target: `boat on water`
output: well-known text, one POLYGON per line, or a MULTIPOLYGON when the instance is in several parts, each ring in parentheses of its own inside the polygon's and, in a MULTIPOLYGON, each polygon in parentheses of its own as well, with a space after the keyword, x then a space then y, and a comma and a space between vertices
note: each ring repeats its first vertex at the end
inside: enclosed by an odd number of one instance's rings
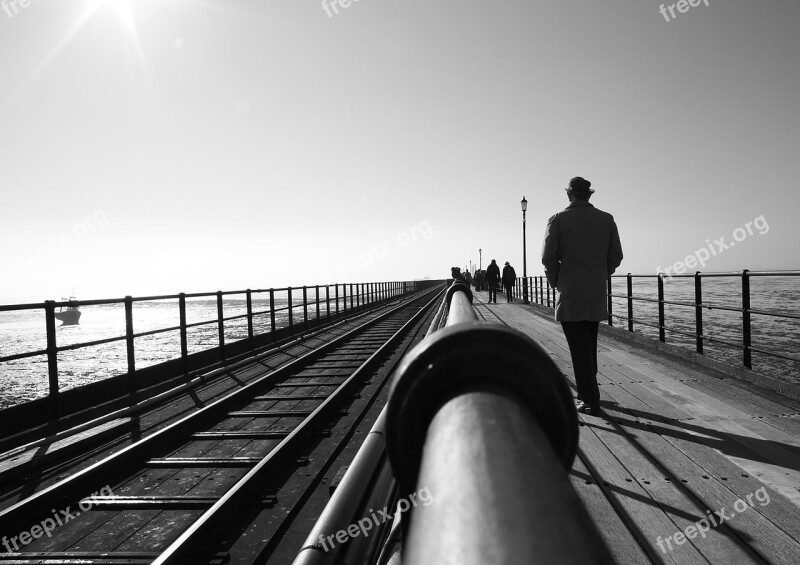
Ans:
POLYGON ((63 306, 54 314, 55 318, 61 321, 63 325, 78 325, 81 316, 81 312, 78 307, 76 298, 72 296, 67 299, 62 298, 63 301, 68 301, 71 303, 65 307, 63 306))

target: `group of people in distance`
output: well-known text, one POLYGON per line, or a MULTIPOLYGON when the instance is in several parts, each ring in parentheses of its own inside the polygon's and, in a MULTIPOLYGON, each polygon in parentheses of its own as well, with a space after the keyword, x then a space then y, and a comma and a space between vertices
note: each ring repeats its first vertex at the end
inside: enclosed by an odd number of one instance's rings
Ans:
POLYGON ((474 277, 467 271, 462 274, 460 267, 452 267, 451 272, 452 278, 456 280, 460 280, 471 286, 474 282, 475 290, 481 290, 488 289, 489 293, 489 303, 497 303, 496 297, 497 289, 500 284, 505 288, 507 303, 513 302, 513 291, 516 280, 516 272, 507 260, 501 273, 495 259, 492 259, 490 264, 486 270, 476 270, 474 277))
MULTIPOLYGON (((560 323, 569 347, 577 389, 577 408, 579 412, 597 415, 601 409, 597 378, 597 345, 599 322, 608 317, 606 279, 613 274, 622 261, 623 255, 617 226, 612 215, 595 208, 588 201, 594 192, 589 181, 581 177, 573 177, 566 189, 569 206, 548 219, 542 250, 542 262, 548 282, 556 291, 555 320, 560 323)), ((513 302, 512 292, 517 275, 507 261, 502 273, 493 258, 485 271, 476 271, 474 278, 476 290, 482 290, 485 283, 489 291, 489 303, 496 302, 496 288, 501 281, 506 290, 507 302, 513 302)))
POLYGON ((495 259, 492 259, 490 264, 487 268, 485 274, 485 279, 488 286, 489 298, 489 303, 497 303, 497 299, 496 293, 498 285, 502 283, 505 290, 507 303, 513 302, 513 290, 516 280, 516 274, 514 269, 507 260, 502 271, 502 276, 495 259))

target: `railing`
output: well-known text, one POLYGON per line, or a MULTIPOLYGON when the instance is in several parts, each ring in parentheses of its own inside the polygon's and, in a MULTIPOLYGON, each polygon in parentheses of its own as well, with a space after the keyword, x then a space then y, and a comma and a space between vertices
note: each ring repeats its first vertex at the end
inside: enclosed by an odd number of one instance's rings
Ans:
POLYGON ((545 276, 530 276, 525 278, 521 277, 517 277, 513 292, 514 299, 523 300, 525 296, 526 286, 527 287, 529 302, 553 308, 555 304, 555 291, 549 284, 545 276), (552 292, 552 301, 551 298, 551 290, 552 292))
MULTIPOLYGON (((637 325, 652 329, 658 333, 658 340, 667 343, 667 332, 690 339, 694 344, 695 352, 705 354, 704 345, 713 343, 741 351, 741 365, 752 370, 752 353, 759 353, 772 358, 800 363, 800 355, 793 355, 754 345, 753 316, 761 316, 786 320, 800 320, 800 312, 792 313, 752 307, 751 278, 794 277, 800 276, 800 271, 754 271, 744 270, 739 272, 715 273, 672 274, 671 278, 693 280, 693 300, 666 299, 665 282, 669 279, 664 274, 640 275, 628 274, 610 276, 607 283, 608 293, 608 325, 613 326, 615 319, 622 321, 628 331, 633 332, 637 325), (707 323, 704 319, 704 312, 711 312, 715 310, 741 314, 741 343, 736 343, 728 337, 709 332, 707 323), (704 298, 703 279, 737 280, 736 288, 741 294, 739 303, 721 302, 712 302, 704 298), (677 324, 671 326, 666 324, 666 305, 692 310, 694 331, 689 331, 677 324), (634 294, 634 280, 655 280, 657 286, 655 294, 648 296, 634 294), (653 304, 652 318, 644 319, 634 311, 634 303, 653 304), (625 293, 613 293, 613 281, 625 281, 625 293), (625 315, 618 315, 615 310, 615 298, 624 304, 625 315)), ((551 305, 551 287, 544 276, 529 277, 529 288, 533 288, 532 303, 554 307, 555 293, 551 305)), ((521 298, 522 281, 518 278, 514 297, 521 298)), ((681 294, 682 289, 676 289, 675 294, 681 294)))
POLYGON ((357 283, 233 291, 219 291, 211 293, 191 293, 110 299, 36 303, 9 305, 0 305, 0 313, 43 310, 45 321, 46 349, 22 351, 0 357, 0 363, 40 357, 47 358, 48 394, 51 401, 51 418, 58 418, 58 399, 60 388, 58 353, 125 341, 126 348, 127 373, 129 394, 133 394, 136 389, 134 374, 137 370, 135 340, 139 338, 178 331, 180 335, 180 353, 184 374, 188 374, 188 329, 216 324, 218 345, 221 360, 225 360, 225 322, 247 320, 247 339, 251 344, 257 336, 271 334, 274 340, 281 328, 279 321, 282 317, 289 335, 294 335, 299 325, 304 332, 312 325, 319 324, 416 290, 422 281, 397 281, 393 282, 357 283), (123 305, 125 316, 125 334, 101 339, 59 346, 57 342, 56 308, 98 306, 103 305, 123 305), (134 331, 134 303, 177 300, 180 324, 139 332, 134 331), (187 323, 187 299, 205 299, 216 299, 216 319, 187 323), (225 316, 223 299, 242 295, 246 303, 246 314, 225 316), (269 322, 264 324, 269 330, 260 334, 254 320, 268 316, 269 322), (267 309, 254 310, 254 301, 260 297, 270 305, 267 309), (286 305, 276 305, 276 295, 285 296, 286 305), (295 298, 298 291, 303 294, 300 302, 295 298), (302 311, 302 320, 294 318, 302 311))

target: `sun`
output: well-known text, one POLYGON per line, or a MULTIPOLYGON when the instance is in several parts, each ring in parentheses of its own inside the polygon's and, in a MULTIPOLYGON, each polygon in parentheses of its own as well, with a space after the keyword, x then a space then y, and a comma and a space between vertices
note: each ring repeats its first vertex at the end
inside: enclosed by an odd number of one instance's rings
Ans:
POLYGON ((53 46, 43 58, 41 62, 34 68, 9 97, 0 107, 0 113, 6 111, 23 92, 29 86, 39 77, 62 52, 72 40, 96 14, 105 8, 113 9, 116 13, 125 38, 132 46, 139 65, 140 70, 148 87, 152 92, 152 84, 149 70, 140 41, 135 19, 133 13, 133 5, 138 2, 134 0, 86 0, 82 11, 75 21, 53 46))

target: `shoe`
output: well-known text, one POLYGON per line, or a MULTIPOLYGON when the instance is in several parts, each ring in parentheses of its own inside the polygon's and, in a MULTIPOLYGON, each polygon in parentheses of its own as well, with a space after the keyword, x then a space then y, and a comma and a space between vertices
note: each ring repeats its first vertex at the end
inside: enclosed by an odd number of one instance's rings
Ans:
POLYGON ((601 412, 600 406, 590 406, 582 402, 581 402, 576 406, 576 410, 580 413, 583 413, 589 415, 595 416, 599 416, 601 412))

